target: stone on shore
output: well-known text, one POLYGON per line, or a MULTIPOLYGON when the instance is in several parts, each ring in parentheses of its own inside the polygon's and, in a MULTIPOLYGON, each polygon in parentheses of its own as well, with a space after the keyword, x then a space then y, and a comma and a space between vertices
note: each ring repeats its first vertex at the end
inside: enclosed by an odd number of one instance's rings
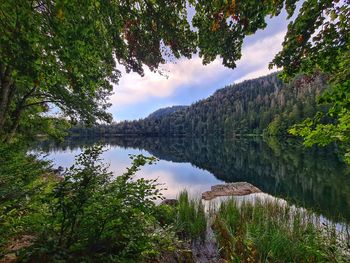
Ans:
POLYGON ((211 191, 209 191, 202 193, 202 199, 207 200, 211 200, 216 197, 223 196, 239 196, 248 195, 254 193, 261 193, 261 190, 249 183, 245 182, 237 182, 235 183, 229 183, 217 185, 211 187, 211 191))

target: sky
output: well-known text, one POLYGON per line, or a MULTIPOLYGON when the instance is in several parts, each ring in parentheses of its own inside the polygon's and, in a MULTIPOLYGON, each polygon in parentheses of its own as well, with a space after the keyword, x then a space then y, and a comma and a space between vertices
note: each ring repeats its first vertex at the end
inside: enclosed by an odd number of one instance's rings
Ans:
POLYGON ((194 55, 191 59, 182 58, 173 62, 161 65, 160 69, 166 72, 166 76, 155 73, 145 68, 145 76, 142 77, 135 73, 126 73, 122 69, 122 76, 118 85, 114 85, 113 94, 110 101, 113 104, 109 110, 113 115, 114 121, 133 120, 146 117, 151 113, 160 108, 176 105, 190 105, 199 100, 206 98, 212 94, 217 90, 231 84, 266 75, 276 71, 276 69, 269 70, 268 65, 275 55, 281 50, 288 23, 286 13, 282 13, 277 17, 267 19, 268 26, 263 30, 257 31, 254 35, 246 37, 243 44, 242 57, 237 63, 236 69, 228 69, 222 65, 222 60, 218 58, 208 65, 204 66, 198 55, 194 55))

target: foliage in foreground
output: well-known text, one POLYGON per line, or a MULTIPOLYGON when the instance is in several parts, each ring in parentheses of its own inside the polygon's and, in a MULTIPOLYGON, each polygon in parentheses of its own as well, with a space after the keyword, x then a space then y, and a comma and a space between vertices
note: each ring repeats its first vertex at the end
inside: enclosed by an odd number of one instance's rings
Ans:
POLYGON ((23 147, 2 146, 1 186, 0 251, 1 257, 8 254, 14 244, 27 243, 20 249, 14 249, 20 262, 33 261, 37 262, 68 261, 78 262, 82 261, 127 262, 137 262, 156 258, 159 254, 177 249, 180 254, 187 249, 187 243, 204 237, 207 225, 203 204, 198 200, 191 200, 186 192, 182 192, 179 197, 179 204, 175 206, 162 205, 156 206, 154 201, 161 198, 160 190, 156 181, 143 179, 133 180, 133 176, 141 166, 154 163, 156 159, 152 157, 132 156, 133 164, 122 176, 114 177, 100 160, 101 148, 88 148, 76 158, 76 163, 64 172, 63 176, 52 173, 49 163, 39 161, 33 156, 27 155, 23 147), (179 237, 186 242, 181 245, 178 241, 179 237))
POLYGON ((315 5, 315 9, 311 11, 310 6, 305 1, 300 11, 303 16, 299 16, 289 28, 287 35, 283 44, 283 50, 275 56, 273 63, 279 67, 283 66, 283 77, 287 79, 292 77, 299 72, 307 73, 312 76, 315 72, 320 71, 328 76, 329 88, 322 94, 318 100, 319 105, 328 105, 329 109, 326 114, 319 112, 312 118, 308 118, 300 124, 296 125, 290 129, 291 134, 297 135, 303 137, 306 146, 317 145, 324 146, 336 141, 346 152, 344 156, 346 161, 350 164, 350 22, 349 18, 350 14, 350 0, 343 1, 327 1, 324 6, 318 1, 313 1, 315 5), (309 23, 315 28, 322 24, 320 30, 306 32, 304 26, 310 18, 316 23, 309 23), (294 38, 298 31, 302 37, 299 45, 293 45, 298 38, 294 38), (327 8, 322 11, 318 9, 323 7, 328 4, 334 8, 327 8), (305 40, 305 35, 308 36, 309 42, 305 40), (326 121, 330 118, 333 121, 326 121), (295 63, 290 63, 292 59, 295 63))
MULTIPOLYGON (((24 262, 31 261, 39 262, 66 261, 92 261, 97 260, 106 262, 135 261, 154 257, 161 251, 167 250, 175 240, 172 230, 166 227, 161 227, 153 215, 156 207, 154 200, 161 197, 156 181, 143 179, 133 180, 133 175, 138 171, 140 166, 154 163, 155 158, 138 155, 133 157, 133 164, 122 176, 114 177, 101 162, 99 158, 102 148, 90 148, 76 158, 76 164, 66 170, 63 177, 54 176, 38 180, 42 183, 40 188, 34 179, 30 182, 28 188, 41 190, 34 192, 25 192, 27 184, 19 184, 18 189, 9 189, 8 193, 24 195, 22 199, 16 198, 23 202, 23 206, 15 199, 8 197, 7 202, 2 201, 0 205, 2 213, 0 224, 7 234, 1 233, 1 246, 3 255, 10 244, 24 236, 31 236, 31 241, 29 246, 22 249, 19 254, 19 259, 24 262)), ((43 178, 39 168, 33 170, 38 173, 36 178, 43 178)), ((11 186, 11 182, 5 185, 1 185, 1 190, 11 186)), ((32 163, 37 163, 37 160, 27 159, 32 163)), ((25 178, 29 173, 23 172, 25 178)), ((15 182, 15 178, 10 179, 15 182)))
POLYGON ((0 145, 0 234, 0 258, 7 241, 19 234, 30 230, 35 230, 37 226, 37 222, 36 218, 40 216, 42 206, 38 205, 43 194, 52 186, 53 180, 48 180, 51 176, 48 172, 49 163, 42 161, 38 161, 33 155, 27 155, 24 147, 20 145, 0 145))
POLYGON ((321 226, 317 219, 313 215, 306 212, 294 209, 287 205, 282 205, 277 202, 256 200, 254 204, 247 202, 239 204, 232 199, 222 203, 217 213, 213 227, 217 237, 218 242, 221 247, 221 255, 225 258, 234 262, 345 262, 349 255, 345 255, 344 249, 334 226, 321 226))

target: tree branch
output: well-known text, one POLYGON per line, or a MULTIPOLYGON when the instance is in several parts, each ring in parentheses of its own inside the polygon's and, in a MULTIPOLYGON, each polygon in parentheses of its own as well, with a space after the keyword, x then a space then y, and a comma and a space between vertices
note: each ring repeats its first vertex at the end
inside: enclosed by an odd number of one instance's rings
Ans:
POLYGON ((59 103, 63 101, 57 100, 43 100, 45 101, 41 101, 27 104, 23 106, 23 108, 27 108, 28 107, 42 104, 47 103, 59 103))
POLYGON ((25 94, 21 101, 22 102, 24 103, 26 99, 30 97, 33 92, 35 91, 36 87, 37 86, 33 86, 33 88, 29 90, 29 92, 25 94))
POLYGON ((45 97, 44 98, 49 96, 49 94, 43 93, 33 93, 35 94, 31 94, 30 97, 34 97, 38 98, 42 97, 41 98, 45 97))
POLYGON ((4 64, 0 62, 0 81, 2 79, 5 73, 5 65, 4 64))
POLYGON ((46 5, 45 4, 44 2, 40 2, 35 6, 33 6, 33 4, 34 0, 31 5, 33 9, 39 9, 41 12, 41 8, 46 5))

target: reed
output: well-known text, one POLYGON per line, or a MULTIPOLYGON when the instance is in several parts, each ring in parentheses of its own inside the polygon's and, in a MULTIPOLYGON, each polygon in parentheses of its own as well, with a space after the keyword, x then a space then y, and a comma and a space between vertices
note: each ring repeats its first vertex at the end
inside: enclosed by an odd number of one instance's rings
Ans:
POLYGON ((222 203, 216 213, 213 227, 220 248, 221 256, 233 262, 346 262, 347 258, 342 248, 334 226, 328 226, 322 225, 316 217, 310 213, 300 209, 296 209, 276 201, 257 200, 253 203, 249 202, 245 202, 238 204, 235 200, 231 199, 222 203))
POLYGON ((204 207, 200 199, 194 199, 190 198, 187 191, 180 192, 178 200, 179 202, 177 209, 175 224, 175 227, 181 239, 189 239, 193 240, 200 239, 204 239, 206 231, 207 225, 207 220, 205 212, 204 207))

